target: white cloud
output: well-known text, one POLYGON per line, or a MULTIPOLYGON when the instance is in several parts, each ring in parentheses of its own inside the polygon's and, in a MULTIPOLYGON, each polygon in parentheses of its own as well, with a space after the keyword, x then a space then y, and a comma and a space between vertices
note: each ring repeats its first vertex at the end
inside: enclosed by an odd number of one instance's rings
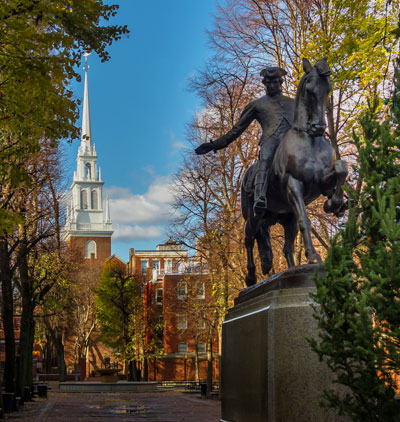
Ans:
POLYGON ((167 222, 171 212, 170 203, 172 200, 172 193, 170 189, 170 183, 167 178, 159 177, 158 176, 145 194, 134 194, 129 188, 113 187, 105 188, 105 193, 109 195, 110 201, 110 210, 112 220, 119 223, 128 223, 132 224, 143 223, 163 223, 167 222))
POLYGON ((164 233, 164 229, 160 226, 143 226, 135 225, 113 224, 114 233, 112 237, 113 241, 125 242, 129 242, 133 240, 142 240, 155 239, 160 238, 164 233))
POLYGON ((172 149, 170 152, 171 155, 175 155, 177 153, 181 150, 185 148, 187 148, 187 144, 183 141, 177 138, 174 132, 172 131, 170 131, 169 135, 171 142, 172 149))
POLYGON ((170 187, 170 180, 165 177, 156 177, 153 182, 149 187, 146 193, 142 194, 135 194, 128 188, 113 186, 105 189, 105 193, 109 195, 110 201, 110 212, 114 231, 113 240, 118 241, 131 241, 158 238, 164 234, 164 227, 168 222, 172 212, 170 204, 172 200, 172 193, 170 187))
POLYGON ((186 148, 187 146, 184 142, 180 141, 174 141, 172 144, 173 148, 179 150, 186 148))

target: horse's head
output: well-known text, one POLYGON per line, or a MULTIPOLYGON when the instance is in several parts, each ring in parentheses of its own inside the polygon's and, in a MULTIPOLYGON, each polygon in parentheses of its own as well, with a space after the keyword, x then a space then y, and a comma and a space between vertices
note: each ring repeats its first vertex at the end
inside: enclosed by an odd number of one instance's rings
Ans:
POLYGON ((326 128, 325 117, 325 112, 327 103, 328 95, 332 87, 330 80, 331 72, 327 63, 326 59, 322 59, 312 66, 308 60, 303 58, 303 68, 305 72, 298 87, 296 98, 296 107, 294 128, 298 130, 306 132, 312 137, 321 136, 324 134, 326 128))

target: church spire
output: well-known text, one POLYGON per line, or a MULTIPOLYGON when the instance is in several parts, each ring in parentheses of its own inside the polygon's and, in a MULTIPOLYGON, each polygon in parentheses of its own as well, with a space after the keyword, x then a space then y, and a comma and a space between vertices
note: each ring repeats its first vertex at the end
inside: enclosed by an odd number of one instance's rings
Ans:
POLYGON ((90 53, 85 53, 85 74, 82 119, 82 132, 81 143, 78 150, 77 159, 77 167, 73 177, 73 182, 71 186, 71 207, 65 229, 65 238, 74 237, 102 237, 111 238, 113 232, 108 199, 106 202, 106 210, 103 209, 103 187, 104 183, 101 179, 97 164, 97 156, 95 146, 91 137, 91 126, 89 106, 88 81, 87 75, 88 69, 87 58, 90 53))
POLYGON ((92 152, 92 146, 93 148, 92 142, 91 129, 90 112, 89 103, 88 80, 88 69, 89 67, 87 62, 87 58, 90 54, 90 52, 84 53, 85 59, 85 64, 84 68, 85 70, 84 91, 83 104, 82 123, 81 144, 81 148, 85 151, 92 152))

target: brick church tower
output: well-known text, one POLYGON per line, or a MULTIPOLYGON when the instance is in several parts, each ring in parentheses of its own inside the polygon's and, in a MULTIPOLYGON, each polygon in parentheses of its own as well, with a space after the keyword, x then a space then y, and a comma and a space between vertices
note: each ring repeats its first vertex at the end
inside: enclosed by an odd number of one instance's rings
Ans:
POLYGON ((111 256, 111 248, 112 224, 110 216, 108 196, 103 209, 103 187, 104 183, 101 179, 101 172, 97 165, 97 156, 91 133, 90 111, 89 106, 87 53, 85 59, 85 74, 81 141, 77 156, 77 167, 74 173, 71 188, 71 198, 67 207, 67 219, 64 234, 68 247, 76 251, 81 257, 97 267, 102 267, 105 260, 111 256))
MULTIPOLYGON (((91 301, 89 292, 96 286, 100 279, 104 263, 111 255, 111 237, 113 233, 110 215, 108 197, 103 207, 103 187, 104 183, 101 178, 101 172, 97 165, 97 155, 91 132, 88 85, 88 74, 87 53, 85 57, 85 70, 81 141, 77 156, 77 165, 70 188, 70 199, 67 206, 67 213, 66 224, 64 228, 64 239, 69 250, 80 263, 76 281, 82 282, 82 301, 81 308, 90 316, 88 320, 66 334, 64 339, 65 361, 68 370, 72 369, 79 362, 80 372, 82 380, 93 371, 104 363, 105 356, 110 355, 111 351, 99 341, 99 333, 93 324, 93 305, 91 301), (73 333, 78 329, 80 337, 87 338, 85 350, 80 357, 76 355, 78 337, 73 333)), ((82 338, 79 342, 79 347, 82 347, 82 338)))

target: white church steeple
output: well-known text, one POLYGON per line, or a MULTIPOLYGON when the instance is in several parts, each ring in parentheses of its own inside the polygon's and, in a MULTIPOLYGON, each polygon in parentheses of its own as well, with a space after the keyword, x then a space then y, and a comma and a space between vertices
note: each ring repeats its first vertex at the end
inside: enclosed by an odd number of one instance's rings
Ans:
POLYGON ((77 160, 77 166, 73 176, 73 182, 71 186, 71 196, 70 207, 67 213, 67 221, 65 229, 65 238, 74 237, 111 237, 112 233, 112 225, 107 198, 106 213, 103 208, 103 187, 104 183, 101 179, 100 171, 97 166, 97 156, 95 146, 92 139, 90 113, 89 101, 88 78, 88 69, 87 58, 90 53, 85 53, 85 65, 84 94, 83 101, 81 142, 78 149, 77 160))
POLYGON ((84 91, 83 105, 82 118, 82 122, 81 143, 81 147, 88 150, 88 151, 92 152, 92 142, 91 131, 90 110, 89 103, 88 80, 88 71, 89 67, 87 63, 87 58, 90 53, 85 53, 85 63, 84 70, 85 68, 84 91))

